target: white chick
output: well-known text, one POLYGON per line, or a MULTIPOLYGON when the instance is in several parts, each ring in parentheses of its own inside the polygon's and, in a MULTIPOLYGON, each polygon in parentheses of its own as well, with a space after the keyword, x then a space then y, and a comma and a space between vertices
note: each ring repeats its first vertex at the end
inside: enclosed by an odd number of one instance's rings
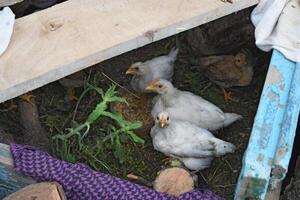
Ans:
POLYGON ((131 84, 132 89, 138 92, 145 92, 145 89, 148 84, 155 79, 160 79, 160 78, 168 80, 171 80, 174 72, 174 63, 176 59, 179 49, 177 49, 173 48, 168 55, 160 56, 144 62, 139 62, 132 64, 126 72, 126 74, 128 74, 133 75, 132 79, 130 84, 131 84))
MULTIPOLYGON (((150 85, 146 89, 146 90, 158 93, 160 98, 162 102, 159 102, 164 105, 158 108, 163 108, 169 113, 171 118, 174 119, 192 122, 193 123, 205 129, 212 130, 212 131, 227 126, 236 121, 242 118, 242 116, 235 113, 225 113, 219 108, 215 105, 208 101, 192 93, 187 91, 183 91, 179 90, 173 86, 171 82, 166 80, 160 79, 152 81, 150 85)), ((154 114, 158 112, 157 109, 154 113, 154 114)))
POLYGON ((151 134, 153 145, 156 150, 161 152, 168 156, 176 158, 183 162, 188 169, 198 171, 203 169, 209 167, 212 160, 214 156, 220 156, 224 155, 228 153, 233 153, 235 149, 234 145, 214 137, 212 133, 191 123, 186 121, 176 120, 171 119, 168 113, 163 111, 156 116, 154 128, 153 126, 151 130, 151 134))
POLYGON ((152 101, 152 106, 151 115, 154 120, 161 111, 165 110, 165 109, 162 99, 158 96, 160 95, 158 95, 154 97, 152 101))

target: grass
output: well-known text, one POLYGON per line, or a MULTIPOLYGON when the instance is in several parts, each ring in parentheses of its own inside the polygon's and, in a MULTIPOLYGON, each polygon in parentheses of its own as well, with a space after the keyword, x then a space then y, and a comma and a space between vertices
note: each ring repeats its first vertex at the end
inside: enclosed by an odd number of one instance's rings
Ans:
POLYGON ((116 87, 115 85, 110 86, 105 92, 100 88, 87 83, 85 89, 79 99, 75 108, 71 122, 71 127, 57 134, 52 137, 53 140, 54 152, 58 158, 74 163, 80 161, 87 163, 95 169, 99 170, 103 168, 108 171, 110 171, 110 167, 107 163, 104 155, 106 150, 112 150, 114 156, 121 164, 125 162, 126 158, 126 150, 124 146, 128 139, 135 143, 143 145, 144 144, 144 140, 134 133, 134 129, 140 128, 142 125, 141 121, 131 122, 124 120, 121 114, 116 112, 114 113, 109 111, 109 104, 115 102, 120 102, 127 103, 122 97, 117 96, 116 87), (76 122, 76 116, 79 105, 85 95, 91 91, 95 91, 101 98, 93 110, 82 123, 76 122), (95 134, 89 134, 92 125, 97 124, 100 120, 108 122, 106 125, 96 128, 95 134))

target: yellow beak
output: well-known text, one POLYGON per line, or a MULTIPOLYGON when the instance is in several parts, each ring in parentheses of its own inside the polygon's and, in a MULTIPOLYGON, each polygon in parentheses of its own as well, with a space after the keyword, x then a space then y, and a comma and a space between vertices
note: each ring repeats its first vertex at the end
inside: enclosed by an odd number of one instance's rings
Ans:
POLYGON ((138 72, 133 68, 131 67, 130 66, 126 72, 126 75, 134 75, 138 72))
POLYGON ((163 128, 167 125, 165 124, 167 124, 165 119, 160 119, 159 122, 160 127, 163 128))
POLYGON ((156 92, 156 86, 152 84, 148 85, 145 89, 147 91, 156 92))

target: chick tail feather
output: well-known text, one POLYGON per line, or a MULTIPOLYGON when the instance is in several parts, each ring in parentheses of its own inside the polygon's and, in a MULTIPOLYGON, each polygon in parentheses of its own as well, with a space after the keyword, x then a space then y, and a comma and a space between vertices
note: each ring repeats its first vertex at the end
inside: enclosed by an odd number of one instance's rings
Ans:
POLYGON ((212 140, 211 138, 211 141, 215 148, 215 156, 220 156, 224 155, 228 153, 233 153, 235 151, 236 147, 232 143, 226 142, 217 138, 213 138, 212 140))
POLYGON ((235 113, 225 113, 225 117, 224 126, 225 127, 229 125, 238 120, 242 119, 242 116, 235 113))
POLYGON ((179 48, 173 47, 168 55, 168 56, 173 63, 176 59, 177 55, 179 51, 179 48))
POLYGON ((188 169, 197 171, 202 170, 209 167, 213 158, 212 157, 208 157, 206 158, 181 158, 181 160, 188 169))

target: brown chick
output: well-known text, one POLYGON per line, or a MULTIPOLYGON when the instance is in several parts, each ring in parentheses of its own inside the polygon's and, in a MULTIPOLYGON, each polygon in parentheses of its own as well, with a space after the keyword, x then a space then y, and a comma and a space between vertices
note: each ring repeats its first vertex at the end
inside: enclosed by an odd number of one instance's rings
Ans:
POLYGON ((225 101, 232 100, 234 99, 230 96, 231 92, 226 92, 224 88, 227 88, 235 86, 246 86, 251 83, 254 71, 253 67, 253 63, 251 61, 249 53, 241 52, 235 55, 225 55, 213 56, 203 57, 199 59, 201 68, 204 70, 206 76, 213 82, 218 85, 223 89, 225 101))
POLYGON ((74 88, 82 87, 84 85, 84 81, 86 77, 87 74, 83 71, 80 71, 73 74, 59 80, 59 82, 67 91, 67 93, 66 100, 70 101, 79 99, 75 96, 75 92, 74 88))

